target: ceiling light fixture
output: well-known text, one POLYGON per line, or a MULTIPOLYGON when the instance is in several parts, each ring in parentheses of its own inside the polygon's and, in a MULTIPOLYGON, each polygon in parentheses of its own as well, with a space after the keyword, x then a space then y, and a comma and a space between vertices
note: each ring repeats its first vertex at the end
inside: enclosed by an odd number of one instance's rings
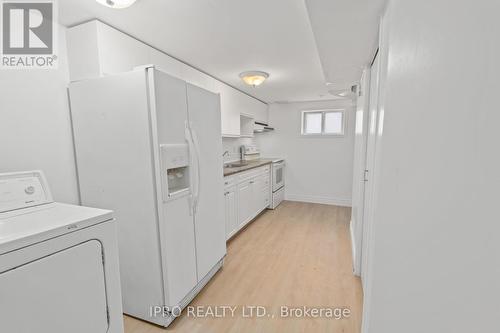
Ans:
POLYGON ((107 7, 119 9, 126 8, 130 6, 136 2, 136 0, 96 0, 98 3, 107 7))
POLYGON ((254 87, 258 86, 264 82, 268 77, 269 79, 269 74, 265 72, 259 71, 248 71, 241 73, 239 76, 245 83, 254 87))

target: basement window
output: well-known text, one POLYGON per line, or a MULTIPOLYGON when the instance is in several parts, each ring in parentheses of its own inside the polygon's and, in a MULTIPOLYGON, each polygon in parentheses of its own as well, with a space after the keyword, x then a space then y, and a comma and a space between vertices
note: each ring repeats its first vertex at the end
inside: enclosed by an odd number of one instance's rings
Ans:
POLYGON ((301 134, 304 136, 314 136, 318 135, 331 136, 344 136, 345 126, 345 110, 312 110, 310 111, 302 111, 301 126, 301 134))

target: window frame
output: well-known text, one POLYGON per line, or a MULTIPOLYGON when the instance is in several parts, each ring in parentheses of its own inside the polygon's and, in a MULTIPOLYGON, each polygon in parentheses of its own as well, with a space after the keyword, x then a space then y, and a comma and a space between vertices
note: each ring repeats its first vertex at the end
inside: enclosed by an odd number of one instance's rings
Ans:
POLYGON ((346 137, 346 109, 319 109, 317 110, 305 110, 301 111, 301 136, 308 137, 346 137), (325 113, 341 113, 342 115, 341 133, 325 133, 325 113), (321 114, 321 133, 308 133, 305 131, 306 127, 306 114, 315 114, 321 114))

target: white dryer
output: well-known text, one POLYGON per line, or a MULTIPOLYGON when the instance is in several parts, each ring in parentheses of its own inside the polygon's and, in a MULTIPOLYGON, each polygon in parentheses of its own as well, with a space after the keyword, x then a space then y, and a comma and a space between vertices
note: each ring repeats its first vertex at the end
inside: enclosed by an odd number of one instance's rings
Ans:
POLYGON ((42 173, 38 171, 0 174, 0 331, 22 333, 123 333, 123 323, 117 247, 115 224, 111 211, 53 202, 49 188, 42 173))

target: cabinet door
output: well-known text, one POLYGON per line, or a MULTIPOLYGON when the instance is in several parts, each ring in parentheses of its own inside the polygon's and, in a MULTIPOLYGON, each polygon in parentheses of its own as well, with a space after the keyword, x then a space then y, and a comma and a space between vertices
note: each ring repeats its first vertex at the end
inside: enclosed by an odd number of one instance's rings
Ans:
POLYGON ((238 101, 239 110, 240 114, 245 114, 252 117, 256 121, 267 123, 268 121, 268 105, 254 98, 240 92, 237 97, 239 102, 238 101))
POLYGON ((253 184, 253 180, 247 180, 238 185, 238 196, 239 200, 238 211, 238 223, 239 229, 252 218, 254 213, 254 205, 253 184))
POLYGON ((255 115, 255 120, 258 121, 266 123, 268 123, 268 105, 260 102, 258 102, 257 109, 255 115))
POLYGON ((253 193, 253 215, 256 216, 262 209, 264 199, 262 195, 262 188, 264 184, 264 180, 262 175, 260 175, 255 177, 252 181, 253 181, 253 189, 252 187, 253 193))
POLYGON ((255 178, 254 188, 255 190, 255 202, 256 206, 255 209, 257 214, 259 213, 269 205, 269 179, 265 174, 261 174, 255 178))
POLYGON ((235 90, 232 88, 218 81, 214 81, 214 90, 220 92, 221 112, 221 128, 222 136, 233 137, 238 137, 240 134, 240 113, 235 96, 235 90))
POLYGON ((249 97, 249 102, 248 100, 249 107, 251 111, 250 112, 253 116, 256 122, 257 121, 265 123, 268 123, 268 105, 257 100, 249 97))
POLYGON ((264 177, 264 183, 263 185, 261 194, 263 198, 263 208, 267 208, 270 204, 271 196, 271 189, 269 173, 268 171, 263 177, 264 177))
POLYGON ((225 213, 226 235, 226 239, 229 239, 237 230, 239 224, 238 221, 238 211, 237 194, 236 187, 233 187, 226 189, 224 193, 225 197, 225 213))

